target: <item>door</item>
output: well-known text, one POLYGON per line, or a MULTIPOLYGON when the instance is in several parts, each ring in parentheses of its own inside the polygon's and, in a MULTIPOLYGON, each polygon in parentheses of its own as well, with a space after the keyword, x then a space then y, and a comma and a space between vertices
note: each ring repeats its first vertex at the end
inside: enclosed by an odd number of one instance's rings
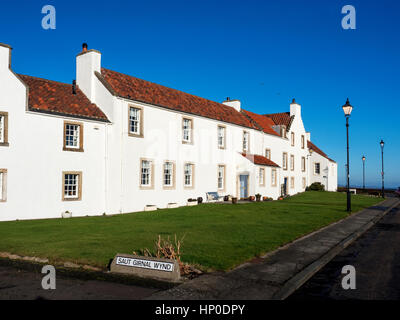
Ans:
POLYGON ((240 175, 240 198, 247 198, 248 196, 248 175, 240 175))
POLYGON ((288 179, 286 176, 284 179, 284 182, 282 188, 282 196, 283 196, 287 195, 288 179))

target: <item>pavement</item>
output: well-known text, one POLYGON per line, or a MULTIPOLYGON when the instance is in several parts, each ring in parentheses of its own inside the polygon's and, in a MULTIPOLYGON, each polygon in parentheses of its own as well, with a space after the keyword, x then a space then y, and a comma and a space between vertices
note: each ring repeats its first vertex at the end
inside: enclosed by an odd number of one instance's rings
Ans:
POLYGON ((342 300, 346 299, 367 300, 400 300, 400 205, 393 209, 363 235, 334 258, 299 289, 287 299, 291 300, 342 300), (352 289, 344 290, 341 284, 344 276, 341 269, 346 265, 354 266, 356 272, 355 281, 356 287, 353 291, 352 289))
POLYGON ((381 219, 390 210, 400 204, 400 198, 387 198, 384 202, 356 213, 347 218, 335 223, 297 240, 263 257, 242 265, 227 273, 217 273, 207 274, 168 290, 157 292, 146 298, 153 300, 206 300, 210 299, 229 300, 246 300, 250 299, 259 300, 271 299, 282 300, 289 296, 300 287, 331 260, 381 219))

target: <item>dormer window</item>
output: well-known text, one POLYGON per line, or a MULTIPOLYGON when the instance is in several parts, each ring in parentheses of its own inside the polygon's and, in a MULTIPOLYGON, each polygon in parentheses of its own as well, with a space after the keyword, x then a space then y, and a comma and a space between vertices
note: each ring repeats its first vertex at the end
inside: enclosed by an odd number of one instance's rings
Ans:
POLYGON ((282 125, 281 128, 281 137, 286 138, 286 127, 282 125))
POLYGON ((0 146, 8 146, 8 113, 4 112, 0 112, 0 146))
POLYGON ((64 143, 63 150, 66 151, 72 151, 83 152, 83 125, 82 123, 78 123, 65 121, 64 124, 64 143))

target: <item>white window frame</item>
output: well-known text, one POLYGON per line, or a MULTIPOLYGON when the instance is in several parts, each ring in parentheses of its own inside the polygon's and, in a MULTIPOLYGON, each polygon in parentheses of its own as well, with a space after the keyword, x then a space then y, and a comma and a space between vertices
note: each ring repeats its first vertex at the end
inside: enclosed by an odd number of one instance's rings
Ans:
POLYGON ((250 138, 249 133, 248 131, 243 131, 243 152, 245 153, 250 152, 250 146, 249 142, 250 138))
POLYGON ((1 114, 0 115, 0 143, 5 143, 5 116, 1 114))
POLYGON ((295 146, 295 133, 293 132, 291 132, 291 146, 295 146))
POLYGON ((271 149, 267 148, 265 150, 265 157, 270 160, 271 160, 271 149))
POLYGON ((163 183, 164 187, 173 187, 174 185, 174 163, 170 161, 165 161, 163 167, 163 183), (169 180, 169 183, 166 182, 169 180))
POLYGON ((192 143, 193 119, 185 118, 183 118, 182 121, 182 142, 184 143, 188 143, 188 144, 192 143))
POLYGON ((315 162, 314 165, 314 175, 320 175, 321 171, 321 166, 319 162, 315 162), (317 170, 317 164, 318 166, 318 173, 317 170))
POLYGON ((288 168, 288 154, 285 152, 283 152, 282 165, 283 170, 287 170, 288 168))
POLYGON ((226 127, 224 126, 218 126, 218 147, 221 149, 225 149, 226 141, 226 127))
POLYGON ((225 165, 218 165, 218 175, 217 184, 218 190, 224 190, 225 188, 225 175, 226 177, 225 170, 225 165))
POLYGON ((130 106, 129 109, 129 132, 131 135, 140 136, 142 135, 142 109, 137 107, 130 106))
POLYGON ((295 170, 295 158, 293 154, 291 154, 290 157, 290 170, 293 171, 295 170))
POLYGON ((66 201, 77 200, 81 200, 82 189, 82 173, 80 172, 63 172, 63 200, 66 201))
POLYGON ((295 188, 295 177, 290 177, 290 188, 293 189, 295 188))
POLYGON ((140 174, 140 186, 145 187, 151 187, 152 185, 152 173, 153 175, 152 168, 152 161, 147 159, 141 159, 140 174))
POLYGON ((265 186, 265 168, 260 167, 259 170, 259 185, 261 186, 265 186))
POLYGON ((184 187, 189 188, 193 187, 194 186, 193 181, 194 183, 193 178, 194 164, 190 163, 185 163, 184 166, 184 187))
POLYGON ((273 168, 272 170, 271 168, 271 186, 275 187, 276 185, 277 187, 277 170, 273 168))
POLYGON ((5 169, 0 169, 0 202, 6 202, 7 198, 7 192, 6 194, 7 186, 7 170, 5 169))
POLYGON ((80 145, 81 135, 80 136, 81 129, 81 125, 76 123, 66 123, 65 126, 65 148, 70 149, 80 149, 81 143, 80 145), (70 136, 72 139, 71 141, 69 138, 70 136), (71 143, 72 141, 72 144, 68 144, 71 143))

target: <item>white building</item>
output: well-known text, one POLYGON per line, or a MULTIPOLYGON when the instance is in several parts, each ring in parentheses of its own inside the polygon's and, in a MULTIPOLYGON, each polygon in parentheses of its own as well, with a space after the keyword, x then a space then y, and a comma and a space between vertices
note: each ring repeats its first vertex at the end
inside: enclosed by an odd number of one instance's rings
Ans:
POLYGON ((322 182, 330 192, 337 189, 337 164, 310 142, 310 134, 305 130, 301 116, 301 106, 294 101, 290 105, 290 111, 278 114, 260 115, 244 110, 239 101, 228 99, 221 104, 110 70, 101 67, 101 53, 84 45, 81 53, 76 56, 76 84, 66 84, 13 73, 11 66, 11 46, 0 44, 0 221, 22 219, 55 218, 67 211, 77 216, 123 213, 141 211, 149 204, 165 209, 169 203, 186 204, 188 199, 201 197, 206 201, 206 191, 242 198, 258 193, 275 199, 284 194, 292 195, 301 192, 313 182, 322 182))

